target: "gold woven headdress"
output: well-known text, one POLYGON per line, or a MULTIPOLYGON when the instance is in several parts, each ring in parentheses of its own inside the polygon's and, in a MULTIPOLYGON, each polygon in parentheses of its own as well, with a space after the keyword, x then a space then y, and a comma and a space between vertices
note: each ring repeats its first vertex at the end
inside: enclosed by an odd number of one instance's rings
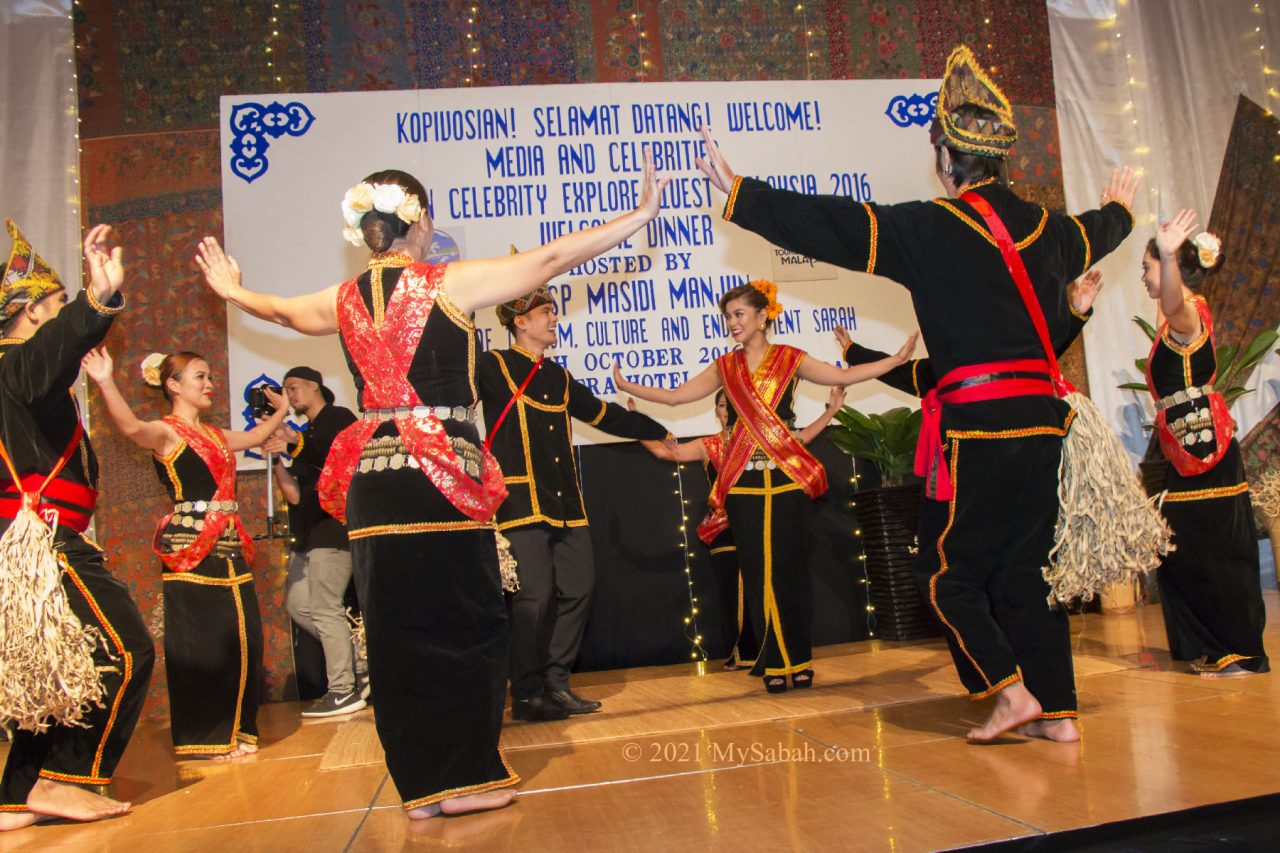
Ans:
POLYGON ((18 312, 24 304, 33 303, 63 288, 63 284, 48 263, 37 254, 12 220, 7 218, 6 226, 13 243, 0 287, 0 319, 6 320, 18 312))
POLYGON ((931 131, 931 141, 936 145, 941 143, 961 152, 1003 159, 1017 140, 1017 131, 1008 99, 977 62, 971 49, 963 44, 953 50, 948 59, 936 107, 936 115, 931 131), (993 114, 995 118, 957 115, 956 110, 965 105, 983 108, 993 114))

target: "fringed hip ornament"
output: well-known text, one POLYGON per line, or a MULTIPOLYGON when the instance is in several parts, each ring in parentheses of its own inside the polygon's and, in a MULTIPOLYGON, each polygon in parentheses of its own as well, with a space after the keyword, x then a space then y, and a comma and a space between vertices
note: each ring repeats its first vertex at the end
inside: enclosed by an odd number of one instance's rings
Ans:
POLYGON ((40 492, 25 492, 18 513, 0 539, 0 724, 39 733, 54 725, 86 725, 79 721, 90 707, 101 707, 104 690, 92 653, 105 640, 97 627, 84 627, 71 608, 62 583, 63 569, 55 550, 53 530, 36 511, 40 492))
POLYGON ((516 593, 520 588, 517 572, 517 562, 511 551, 511 545, 509 541, 503 534, 495 531, 502 590, 506 593, 516 593))
POLYGON ((367 661, 367 637, 363 614, 355 615, 349 606, 344 612, 348 625, 352 644, 358 659, 367 661))
POLYGON ((1146 496, 1119 439, 1091 399, 1075 391, 1064 398, 1075 412, 1064 442, 1058 480, 1059 509, 1053 546, 1042 574, 1051 587, 1050 603, 1078 598, 1088 601, 1111 584, 1131 581, 1135 574, 1157 568, 1163 556, 1173 550, 1171 529, 1152 498, 1146 496))

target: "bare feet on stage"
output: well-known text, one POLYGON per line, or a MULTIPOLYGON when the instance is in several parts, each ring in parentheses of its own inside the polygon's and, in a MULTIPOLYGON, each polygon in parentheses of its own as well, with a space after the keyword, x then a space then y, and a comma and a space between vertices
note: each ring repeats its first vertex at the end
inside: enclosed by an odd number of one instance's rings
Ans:
POLYGON ((257 745, 245 742, 240 742, 236 749, 226 754, 213 756, 212 760, 216 762, 223 762, 252 755, 258 751, 257 745))
POLYGON ((421 820, 437 816, 441 814, 454 815, 499 809, 511 804, 517 797, 517 791, 507 789, 447 799, 439 803, 418 807, 405 812, 410 820, 421 820))
POLYGON ((0 829, 15 829, 30 825, 45 817, 62 818, 79 821, 94 821, 127 813, 132 808, 130 803, 117 801, 71 784, 38 779, 27 798, 28 812, 1 815, 0 829))
POLYGON ((967 737, 970 741, 979 742, 991 741, 1006 732, 1038 719, 1043 711, 1040 704, 1019 680, 1004 688, 998 694, 996 707, 983 725, 969 730, 967 737))
POLYGON ((1080 741, 1080 731, 1074 719, 1038 719, 1017 728, 1017 732, 1024 736, 1041 738, 1060 743, 1071 743, 1080 741))

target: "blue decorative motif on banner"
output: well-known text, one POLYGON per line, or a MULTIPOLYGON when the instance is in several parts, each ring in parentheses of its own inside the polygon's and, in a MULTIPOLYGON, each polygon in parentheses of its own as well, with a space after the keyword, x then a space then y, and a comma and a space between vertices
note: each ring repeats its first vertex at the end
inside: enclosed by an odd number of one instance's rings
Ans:
POLYGON ((913 94, 908 96, 902 95, 895 96, 890 102, 885 112, 894 124, 900 127, 908 127, 912 125, 927 126, 935 116, 938 93, 933 92, 925 95, 913 94))
MULTIPOLYGON (((254 416, 254 408, 249 404, 250 398, 250 389, 264 385, 269 386, 278 393, 283 393, 281 383, 264 373, 246 383, 243 389, 242 398, 246 405, 240 412, 243 419, 245 431, 251 430, 259 423, 254 416)), ((262 453, 256 448, 243 451, 245 458, 259 460, 263 459, 262 453)), ((304 425, 298 423, 286 416, 285 423, 296 431, 301 431, 304 425)))
POLYGON ((316 119, 305 105, 299 102, 291 102, 285 105, 275 102, 265 106, 257 103, 248 102, 234 105, 230 118, 230 128, 234 137, 229 147, 233 153, 230 165, 232 172, 250 184, 267 171, 269 164, 265 156, 270 144, 269 137, 277 139, 284 135, 300 136, 306 133, 316 119))

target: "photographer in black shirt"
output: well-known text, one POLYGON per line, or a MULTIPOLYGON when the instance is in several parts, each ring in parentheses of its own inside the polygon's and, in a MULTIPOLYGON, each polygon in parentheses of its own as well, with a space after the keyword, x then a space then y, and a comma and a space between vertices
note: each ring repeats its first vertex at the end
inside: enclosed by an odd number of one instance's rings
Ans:
POLYGON ((307 428, 297 432, 285 426, 263 448, 274 455, 278 481, 287 501, 291 534, 294 538, 286 583, 286 606, 293 621, 323 645, 328 685, 327 694, 301 713, 305 717, 326 717, 351 713, 365 708, 369 690, 366 668, 357 669, 343 601, 353 574, 346 527, 321 508, 316 487, 330 447, 339 432, 357 419, 349 409, 333 404, 334 395, 323 383, 322 375, 311 367, 299 366, 286 372, 283 387, 293 413, 308 418, 307 428), (285 467, 283 456, 292 457, 292 467, 285 467))

